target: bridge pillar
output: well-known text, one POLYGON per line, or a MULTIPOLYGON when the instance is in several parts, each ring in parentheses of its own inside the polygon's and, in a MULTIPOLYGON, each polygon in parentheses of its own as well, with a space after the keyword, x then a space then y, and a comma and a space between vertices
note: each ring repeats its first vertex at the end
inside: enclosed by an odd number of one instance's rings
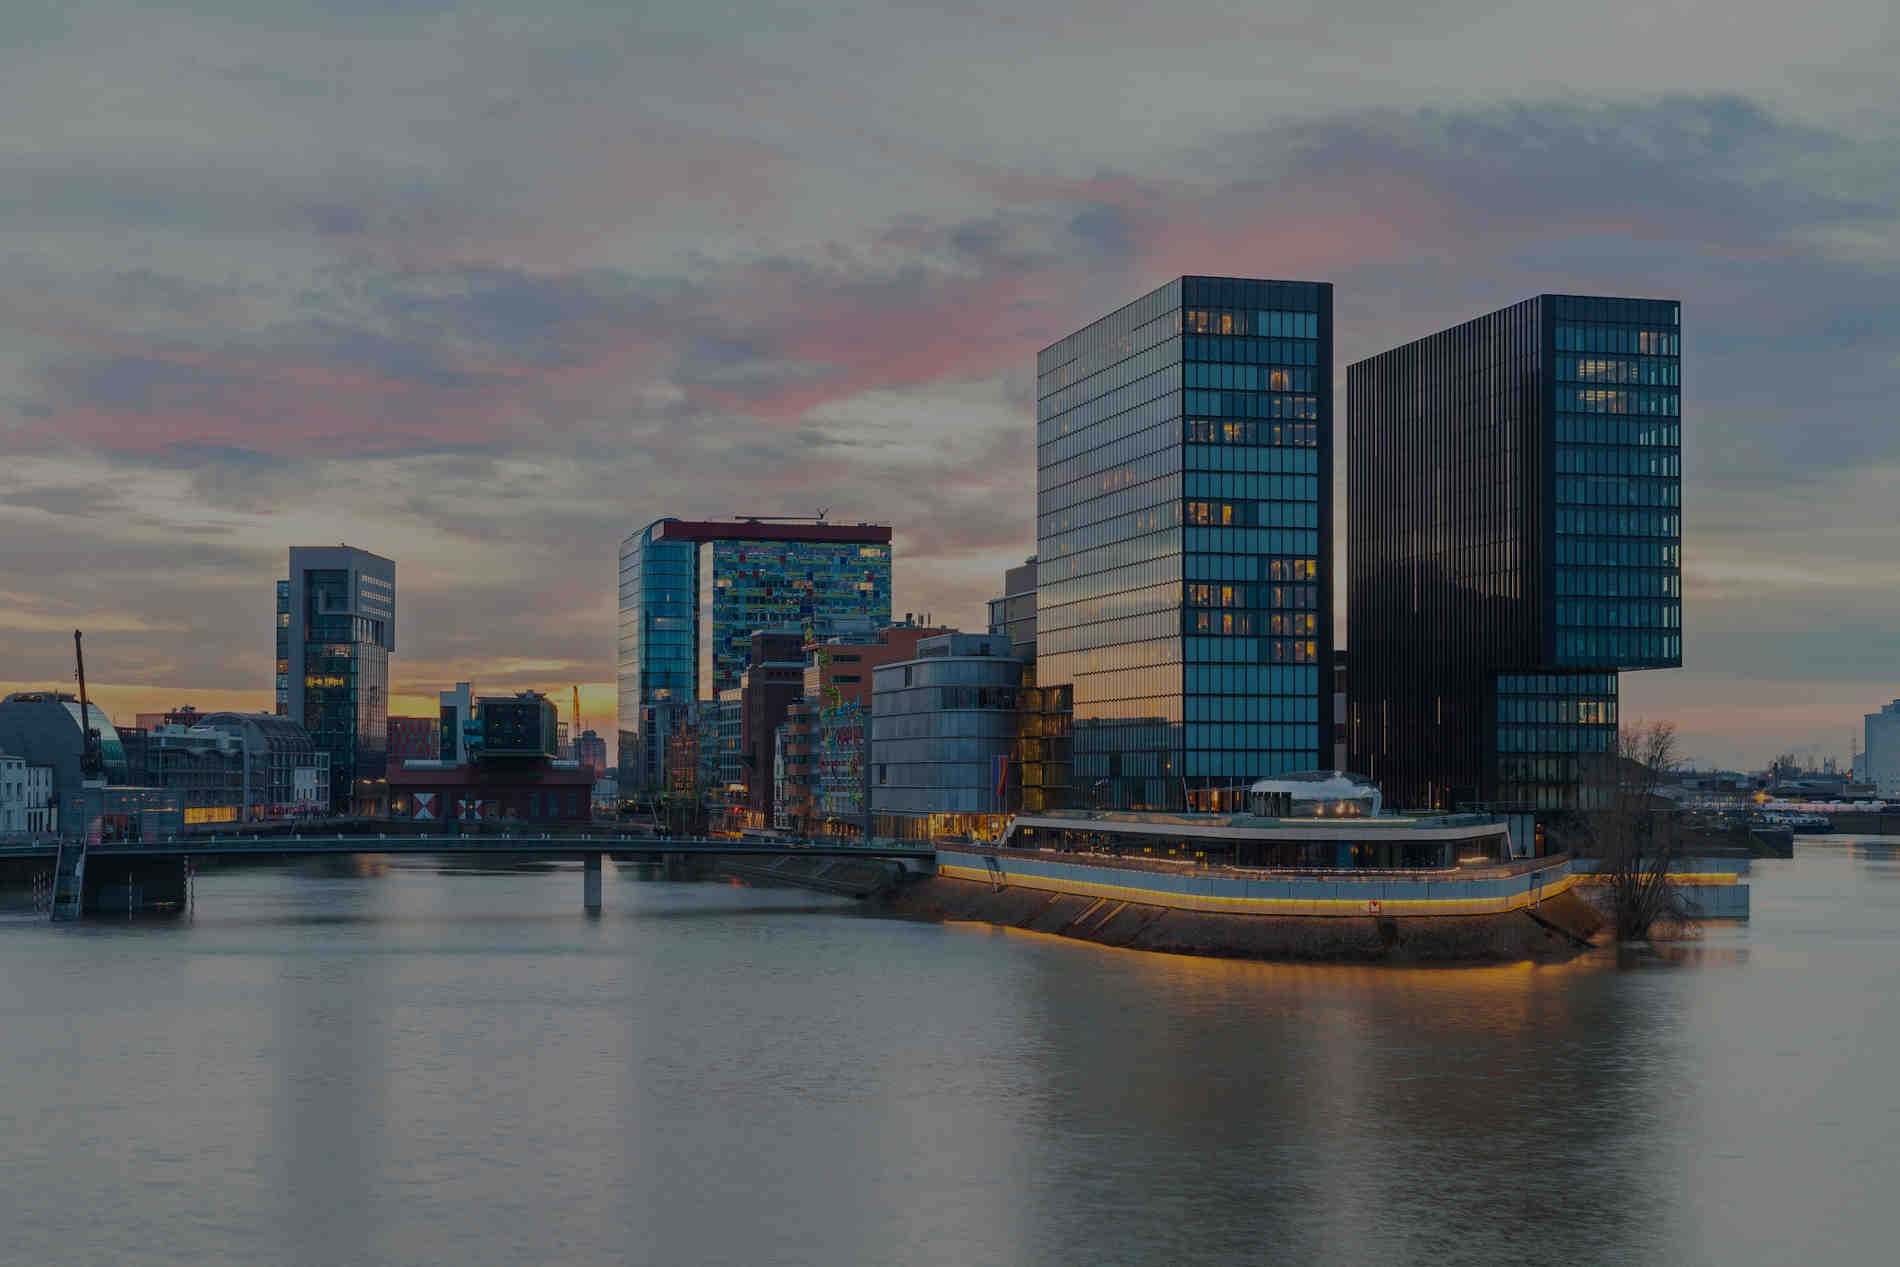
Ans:
POLYGON ((584 896, 584 907, 587 914, 598 915, 602 909, 602 855, 598 852, 583 854, 584 896))

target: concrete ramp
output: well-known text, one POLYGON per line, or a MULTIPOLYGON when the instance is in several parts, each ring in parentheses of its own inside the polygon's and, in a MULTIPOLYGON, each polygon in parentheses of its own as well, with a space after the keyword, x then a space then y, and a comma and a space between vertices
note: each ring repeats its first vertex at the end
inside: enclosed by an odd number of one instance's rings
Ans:
POLYGON ((880 896, 893 890, 903 879, 906 870, 901 862, 875 858, 854 858, 800 857, 796 855, 770 859, 722 859, 714 865, 718 872, 754 882, 772 884, 862 899, 880 896))

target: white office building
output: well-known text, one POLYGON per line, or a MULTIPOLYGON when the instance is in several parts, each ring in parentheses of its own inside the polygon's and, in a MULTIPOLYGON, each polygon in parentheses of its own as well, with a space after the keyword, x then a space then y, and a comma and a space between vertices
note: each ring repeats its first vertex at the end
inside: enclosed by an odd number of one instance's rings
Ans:
POLYGON ((1861 778, 1874 784, 1876 796, 1889 799, 1900 798, 1900 698, 1864 718, 1864 750, 1860 758, 1861 778))

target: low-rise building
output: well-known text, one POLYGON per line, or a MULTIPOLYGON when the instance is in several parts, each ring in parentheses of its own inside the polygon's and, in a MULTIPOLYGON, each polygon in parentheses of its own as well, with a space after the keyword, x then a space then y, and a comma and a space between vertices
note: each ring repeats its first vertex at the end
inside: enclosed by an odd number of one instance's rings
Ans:
POLYGON ((0 751, 0 837, 26 834, 25 817, 27 794, 27 764, 24 759, 0 751))
POLYGON ((193 724, 168 723, 151 730, 135 730, 122 733, 131 783, 180 792, 184 823, 187 827, 296 818, 328 813, 330 806, 329 753, 318 750, 307 730, 289 718, 266 714, 221 712, 193 715, 193 724))
POLYGON ((392 816, 411 820, 449 822, 504 821, 543 824, 592 822, 594 781, 590 773, 569 760, 499 761, 484 759, 461 765, 449 765, 440 761, 411 761, 390 772, 392 816))
POLYGON ((53 770, 49 765, 25 764, 25 799, 23 813, 23 829, 27 835, 55 835, 59 828, 59 808, 53 782, 53 770))
POLYGON ((610 773, 607 761, 607 750, 604 738, 592 729, 585 729, 574 742, 574 758, 583 766, 592 770, 597 779, 610 773))
POLYGON ((161 725, 153 730, 136 729, 122 733, 132 784, 172 790, 181 794, 185 827, 241 822, 245 815, 247 762, 240 737, 225 731, 201 726, 161 725))
POLYGON ((878 666, 914 658, 920 640, 953 632, 949 628, 917 624, 907 615, 904 621, 876 631, 805 641, 801 697, 788 706, 775 760, 781 804, 775 807, 774 824, 781 829, 812 837, 852 838, 863 834, 867 790, 865 743, 874 672, 878 666))
POLYGON ((593 817, 594 775, 574 760, 559 758, 556 709, 544 695, 530 691, 507 696, 475 697, 468 683, 459 683, 453 692, 442 692, 441 751, 461 754, 459 758, 410 759, 390 770, 391 816, 425 822, 469 822, 502 821, 546 824, 591 822, 593 817))
POLYGON ((883 839, 918 840, 948 837, 995 840, 1020 802, 1020 777, 1011 760, 1017 749, 1024 662, 1012 654, 1006 636, 948 634, 919 641, 915 658, 875 669, 870 733, 871 801, 874 834, 883 839))
POLYGON ((329 754, 319 749, 305 727, 289 718, 268 714, 227 711, 201 714, 196 725, 232 734, 241 742, 245 760, 244 790, 241 805, 243 819, 253 821, 323 815, 331 812, 329 754))
POLYGON ((387 748, 390 762, 395 765, 407 760, 440 759, 440 718, 436 717, 391 715, 386 721, 387 748))

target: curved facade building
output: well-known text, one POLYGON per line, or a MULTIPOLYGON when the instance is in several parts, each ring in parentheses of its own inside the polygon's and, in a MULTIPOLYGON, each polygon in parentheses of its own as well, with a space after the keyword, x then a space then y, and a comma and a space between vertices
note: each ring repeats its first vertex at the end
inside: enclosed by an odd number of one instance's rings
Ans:
MULTIPOLYGON (((35 765, 51 766, 57 795, 64 796, 80 787, 83 734, 80 721, 80 703, 69 693, 32 691, 9 694, 0 704, 0 748, 35 765)), ((128 758, 121 737, 99 704, 92 703, 89 710, 90 726, 99 736, 103 776, 108 783, 123 784, 129 780, 128 758)))
POLYGON ((872 805, 874 834, 895 839, 925 839, 948 836, 988 839, 998 837, 1006 824, 1017 788, 1017 773, 1010 761, 1020 726, 1018 708, 1024 665, 1010 653, 1005 636, 951 634, 919 641, 916 659, 875 668, 871 725, 872 805))
POLYGON ((237 735, 242 742, 246 763, 246 793, 242 812, 246 821, 301 812, 328 813, 331 807, 329 759, 303 726, 285 717, 235 712, 217 712, 199 716, 196 725, 237 735))

